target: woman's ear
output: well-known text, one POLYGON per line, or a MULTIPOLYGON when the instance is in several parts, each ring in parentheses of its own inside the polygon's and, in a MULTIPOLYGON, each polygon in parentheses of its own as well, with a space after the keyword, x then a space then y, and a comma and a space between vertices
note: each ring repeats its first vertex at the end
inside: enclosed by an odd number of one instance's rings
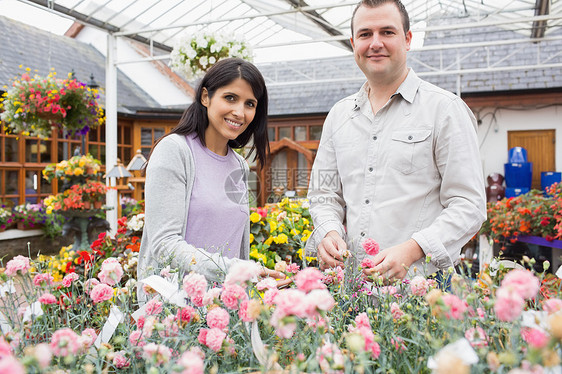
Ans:
POLYGON ((201 104, 206 107, 208 106, 209 102, 208 90, 204 87, 203 87, 202 91, 201 100, 201 104))

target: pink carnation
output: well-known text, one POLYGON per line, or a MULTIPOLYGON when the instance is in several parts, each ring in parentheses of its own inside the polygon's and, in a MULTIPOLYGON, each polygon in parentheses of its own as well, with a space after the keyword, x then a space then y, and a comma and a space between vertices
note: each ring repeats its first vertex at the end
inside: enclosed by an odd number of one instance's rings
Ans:
POLYGON ((243 262, 238 262, 231 266, 225 278, 224 284, 244 284, 252 279, 257 277, 262 267, 262 266, 252 261, 245 261, 243 262))
POLYGON ((310 305, 313 310, 317 309, 323 311, 328 311, 332 309, 335 305, 335 301, 331 294, 328 290, 319 290, 317 289, 312 291, 306 295, 306 302, 310 305))
POLYGON ((118 369, 122 369, 126 368, 130 366, 130 362, 126 357, 124 351, 120 351, 115 354, 115 355, 113 359, 113 365, 118 369))
POLYGON ((392 303, 391 304, 391 313, 394 319, 398 320, 399 319, 405 314, 401 309, 399 306, 399 304, 395 302, 394 302, 392 303))
POLYGON ((205 293, 207 286, 207 282, 206 278, 202 275, 194 272, 192 272, 185 276, 183 280, 183 288, 189 298, 192 299, 198 297, 202 298, 205 293))
POLYGON ((145 312, 147 316, 153 315, 157 315, 163 311, 163 303, 158 300, 158 297, 155 297, 146 303, 145 312))
POLYGON ((99 280, 104 283, 108 285, 113 286, 119 282, 124 274, 122 266, 116 258, 110 257, 103 261, 101 268, 101 270, 98 275, 99 280))
POLYGON ((228 312, 224 309, 219 307, 217 307, 210 310, 207 314, 207 325, 211 328, 217 328, 223 330, 227 328, 230 320, 230 316, 228 312))
POLYGON ((361 263, 361 267, 364 269, 368 269, 372 268, 376 266, 375 262, 372 258, 368 257, 367 257, 363 259, 361 263))
POLYGON ((215 300, 219 298, 222 291, 222 288, 214 287, 206 292, 203 297, 202 300, 202 304, 205 305, 209 305, 215 303, 215 300))
POLYGON ((65 287, 69 287, 71 286, 73 281, 77 280, 79 278, 78 274, 74 273, 70 273, 65 276, 62 281, 62 285, 65 287))
POLYGON ((24 256, 18 255, 8 262, 6 266, 5 274, 9 276, 15 276, 19 270, 23 275, 29 270, 30 266, 30 259, 24 256))
POLYGON ((96 285, 100 284, 99 280, 95 278, 89 278, 91 279, 87 279, 84 283, 83 288, 86 293, 89 293, 96 285))
POLYGON ((380 248, 378 243, 374 240, 370 238, 364 240, 362 244, 363 248, 368 255, 374 256, 378 254, 380 248))
POLYGON ((209 329, 205 328, 201 328, 198 335, 198 338, 197 338, 200 344, 206 345, 206 340, 209 329))
POLYGON ((550 339, 549 335, 543 331, 535 328, 523 328, 521 331, 521 335, 524 341, 528 343, 532 347, 537 349, 541 349, 545 347, 548 343, 550 339))
POLYGON ((467 303, 459 298, 455 295, 446 293, 442 296, 442 300, 447 308, 445 315, 448 319, 456 319, 458 320, 463 318, 463 316, 467 309, 467 303))
POLYGON ((205 356, 203 351, 197 347, 191 347, 188 351, 184 352, 177 362, 183 369, 182 374, 203 374, 205 365, 204 360, 205 356))
POLYGON ((153 343, 149 343, 143 347, 144 357, 147 359, 155 359, 158 365, 160 365, 168 362, 172 355, 172 350, 168 347, 164 345, 160 344, 153 343))
POLYGON ((256 288, 260 291, 262 291, 265 289, 272 289, 277 287, 277 283, 276 280, 270 277, 267 277, 260 281, 256 284, 256 288))
POLYGON ((90 293, 90 296, 94 302, 95 303, 97 303, 109 300, 113 297, 113 288, 104 283, 100 283, 94 287, 90 293))
POLYGON ((69 328, 64 328, 54 332, 51 338, 50 348, 55 356, 60 357, 65 357, 69 355, 76 355, 81 347, 78 335, 74 331, 69 328))
POLYGON ((368 316, 365 312, 358 314, 355 319, 356 327, 356 328, 363 327, 371 328, 370 322, 368 316))
POLYGON ((0 358, 11 355, 12 353, 12 348, 8 342, 3 338, 5 337, 0 336, 0 358))
POLYGON ((294 274, 296 274, 300 269, 299 265, 298 265, 295 263, 290 263, 286 268, 286 272, 294 274))
POLYGON ((562 300, 558 299, 549 299, 544 301, 542 306, 543 310, 547 312, 548 314, 552 314, 562 310, 562 300))
POLYGON ((307 313, 308 309, 305 301, 306 295, 302 291, 295 289, 286 289, 279 292, 275 299, 276 307, 277 305, 276 311, 281 319, 285 317, 285 316, 294 315, 301 318, 307 317, 307 313))
POLYGON ((270 289, 265 292, 264 295, 264 303, 267 305, 274 305, 275 303, 276 298, 279 293, 279 290, 276 288, 272 289, 270 289))
POLYGON ((477 348, 486 347, 488 344, 488 338, 485 332, 482 328, 478 326, 477 328, 473 327, 469 329, 465 332, 465 338, 468 340, 472 347, 477 348))
POLYGON ((237 284, 225 284, 223 290, 221 294, 221 300, 227 308, 234 310, 238 308, 239 302, 248 299, 248 295, 246 293, 244 288, 237 284))
POLYGON ((145 345, 146 344, 142 330, 134 330, 129 336, 129 341, 133 346, 137 346, 141 347, 145 345))
POLYGON ((525 302, 521 295, 511 288, 500 287, 496 293, 496 299, 494 307, 495 312, 498 318, 499 319, 507 322, 512 321, 518 317, 521 313, 523 309, 525 302))
POLYGON ((86 349, 92 346, 96 340, 97 339, 97 335, 94 329, 90 328, 86 328, 82 333, 80 339, 79 339, 82 346, 82 347, 86 349))
POLYGON ((57 298, 53 295, 50 293, 45 293, 39 297, 38 301, 42 304, 47 305, 56 304, 57 302, 57 298))
POLYGON ((238 312, 238 315, 240 319, 244 322, 250 322, 254 321, 255 318, 251 317, 248 313, 248 306, 250 305, 250 301, 248 300, 244 300, 240 305, 238 312))
POLYGON ((197 314, 196 310, 192 307, 191 306, 187 306, 183 308, 178 310, 176 318, 178 321, 183 322, 189 323, 189 322, 193 321, 197 314))
POLYGON ((336 344, 330 343, 325 343, 323 346, 318 348, 316 354, 316 358, 321 368, 323 373, 336 373, 343 372, 344 364, 344 357, 341 351, 336 344))
POLYGON ((226 333, 220 329, 216 328, 212 328, 207 332, 206 337, 206 345, 211 349, 216 352, 220 351, 222 347, 223 341, 224 341, 226 337, 226 333))
POLYGON ((427 281, 427 279, 422 276, 415 276, 410 282, 410 288, 413 295, 420 296, 424 296, 427 292, 429 285, 427 281))
POLYGON ((6 356, 8 357, 1 358, 0 361, 0 373, 21 374, 25 374, 26 372, 25 367, 13 356, 6 356))
POLYGON ((325 289, 326 285, 322 281, 324 276, 321 271, 316 268, 308 267, 298 272, 295 277, 295 283, 298 289, 304 292, 309 292, 314 289, 325 289))
POLYGON ((540 282, 538 278, 531 273, 530 271, 521 269, 515 269, 506 274, 501 284, 501 287, 509 287, 514 289, 523 299, 527 299, 534 298, 537 294, 539 290, 540 286, 540 282))
POLYGON ((45 284, 46 285, 51 285, 54 280, 53 276, 49 273, 42 273, 34 276, 33 280, 33 284, 36 286, 42 286, 44 282, 45 284))

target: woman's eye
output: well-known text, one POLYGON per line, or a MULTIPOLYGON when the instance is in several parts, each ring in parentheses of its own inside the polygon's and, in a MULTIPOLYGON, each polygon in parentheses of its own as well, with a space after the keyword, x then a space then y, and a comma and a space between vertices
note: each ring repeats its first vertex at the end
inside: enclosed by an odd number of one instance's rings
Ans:
POLYGON ((252 102, 248 102, 247 105, 252 108, 254 108, 256 105, 256 103, 252 102))

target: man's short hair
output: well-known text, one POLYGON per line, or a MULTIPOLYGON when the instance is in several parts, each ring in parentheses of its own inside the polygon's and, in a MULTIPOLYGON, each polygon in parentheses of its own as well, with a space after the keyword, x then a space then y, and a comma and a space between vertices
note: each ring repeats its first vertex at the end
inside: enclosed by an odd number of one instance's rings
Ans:
POLYGON ((357 10, 362 6, 373 8, 381 6, 388 3, 393 4, 397 7, 401 16, 403 25, 404 33, 407 33, 410 29, 410 24, 408 12, 400 0, 361 0, 357 5, 353 12, 351 20, 351 32, 353 38, 353 23, 357 10))

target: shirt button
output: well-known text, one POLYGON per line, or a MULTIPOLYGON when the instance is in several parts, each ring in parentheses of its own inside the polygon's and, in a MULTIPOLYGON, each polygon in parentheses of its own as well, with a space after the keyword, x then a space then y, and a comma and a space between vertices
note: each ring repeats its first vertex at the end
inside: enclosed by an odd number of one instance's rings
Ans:
POLYGON ((408 140, 412 140, 413 138, 414 137, 410 135, 409 137, 408 135, 408 140))
POLYGON ((377 141, 375 140, 377 140, 377 136, 373 136, 373 140, 377 141))
POLYGON ((369 199, 366 199, 365 202, 367 204, 369 204, 370 200, 369 202, 369 199))
POLYGON ((365 232, 361 232, 360 234, 363 238, 366 234, 365 232))
POLYGON ((372 172, 374 170, 373 167, 369 167, 368 170, 370 172, 372 172))

